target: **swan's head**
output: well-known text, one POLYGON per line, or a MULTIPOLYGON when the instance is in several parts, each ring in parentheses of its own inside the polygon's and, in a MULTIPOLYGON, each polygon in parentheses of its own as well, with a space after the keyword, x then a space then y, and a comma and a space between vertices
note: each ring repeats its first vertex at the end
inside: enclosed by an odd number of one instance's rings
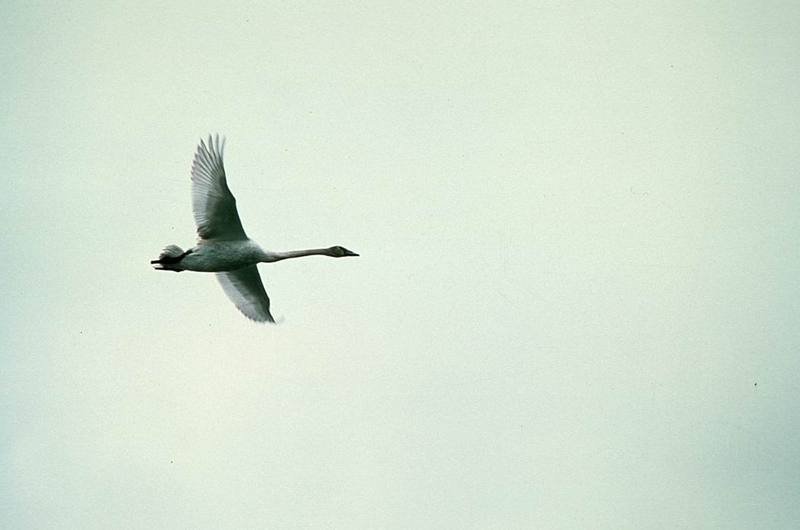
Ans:
POLYGON ((341 246, 333 246, 328 249, 330 257, 336 257, 359 256, 359 254, 353 252, 341 246))

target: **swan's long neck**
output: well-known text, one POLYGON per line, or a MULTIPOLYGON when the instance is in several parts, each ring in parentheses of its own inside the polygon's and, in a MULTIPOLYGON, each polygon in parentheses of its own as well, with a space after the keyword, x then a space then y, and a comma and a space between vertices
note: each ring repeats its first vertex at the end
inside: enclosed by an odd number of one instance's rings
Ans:
POLYGON ((294 251, 279 252, 263 251, 262 262, 274 262, 286 259, 315 255, 321 255, 332 256, 329 248, 321 248, 319 249, 296 250, 294 251))

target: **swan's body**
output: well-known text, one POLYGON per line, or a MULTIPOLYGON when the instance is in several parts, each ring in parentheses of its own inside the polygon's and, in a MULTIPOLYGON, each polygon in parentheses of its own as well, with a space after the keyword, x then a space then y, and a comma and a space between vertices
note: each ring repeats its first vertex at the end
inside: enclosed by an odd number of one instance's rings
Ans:
POLYGON ((199 239, 197 245, 186 251, 175 245, 168 245, 156 260, 151 261, 157 270, 215 272, 225 292, 243 314, 252 320, 275 322, 269 310, 270 302, 262 283, 256 265, 262 262, 273 262, 291 258, 313 255, 324 255, 332 257, 359 256, 340 246, 324 248, 283 252, 265 251, 245 234, 238 215, 234 198, 227 185, 223 162, 223 143, 209 136, 208 147, 202 140, 198 147, 192 168, 192 190, 193 208, 199 239))

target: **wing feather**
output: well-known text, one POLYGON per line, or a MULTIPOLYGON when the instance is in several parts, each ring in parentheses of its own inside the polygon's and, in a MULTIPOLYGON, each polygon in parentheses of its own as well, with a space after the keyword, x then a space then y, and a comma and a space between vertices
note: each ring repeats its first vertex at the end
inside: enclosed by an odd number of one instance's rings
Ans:
POLYGON ((236 201, 227 184, 223 161, 224 138, 221 143, 218 134, 215 139, 209 136, 207 145, 202 139, 196 151, 192 167, 192 196, 193 210, 198 234, 201 239, 210 240, 235 240, 247 238, 242 226, 236 207, 236 201))
POLYGON ((228 297, 244 315, 252 320, 260 322, 275 322, 270 312, 270 301, 262 283, 256 264, 233 271, 215 273, 224 291, 228 297))

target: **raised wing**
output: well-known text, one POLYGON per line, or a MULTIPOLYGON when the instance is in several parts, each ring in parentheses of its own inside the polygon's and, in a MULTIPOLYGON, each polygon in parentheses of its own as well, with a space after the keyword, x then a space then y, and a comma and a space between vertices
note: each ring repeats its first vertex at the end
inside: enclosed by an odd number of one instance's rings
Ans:
POLYGON ((237 212, 235 199, 228 187, 223 162, 224 138, 221 144, 218 135, 215 139, 209 136, 207 145, 201 140, 196 152, 192 167, 192 194, 193 210, 198 234, 201 239, 212 240, 232 240, 247 239, 237 212))
POLYGON ((218 279, 228 297, 244 315, 255 321, 262 322, 275 322, 270 312, 270 301, 263 285, 256 264, 233 271, 215 273, 218 279))

